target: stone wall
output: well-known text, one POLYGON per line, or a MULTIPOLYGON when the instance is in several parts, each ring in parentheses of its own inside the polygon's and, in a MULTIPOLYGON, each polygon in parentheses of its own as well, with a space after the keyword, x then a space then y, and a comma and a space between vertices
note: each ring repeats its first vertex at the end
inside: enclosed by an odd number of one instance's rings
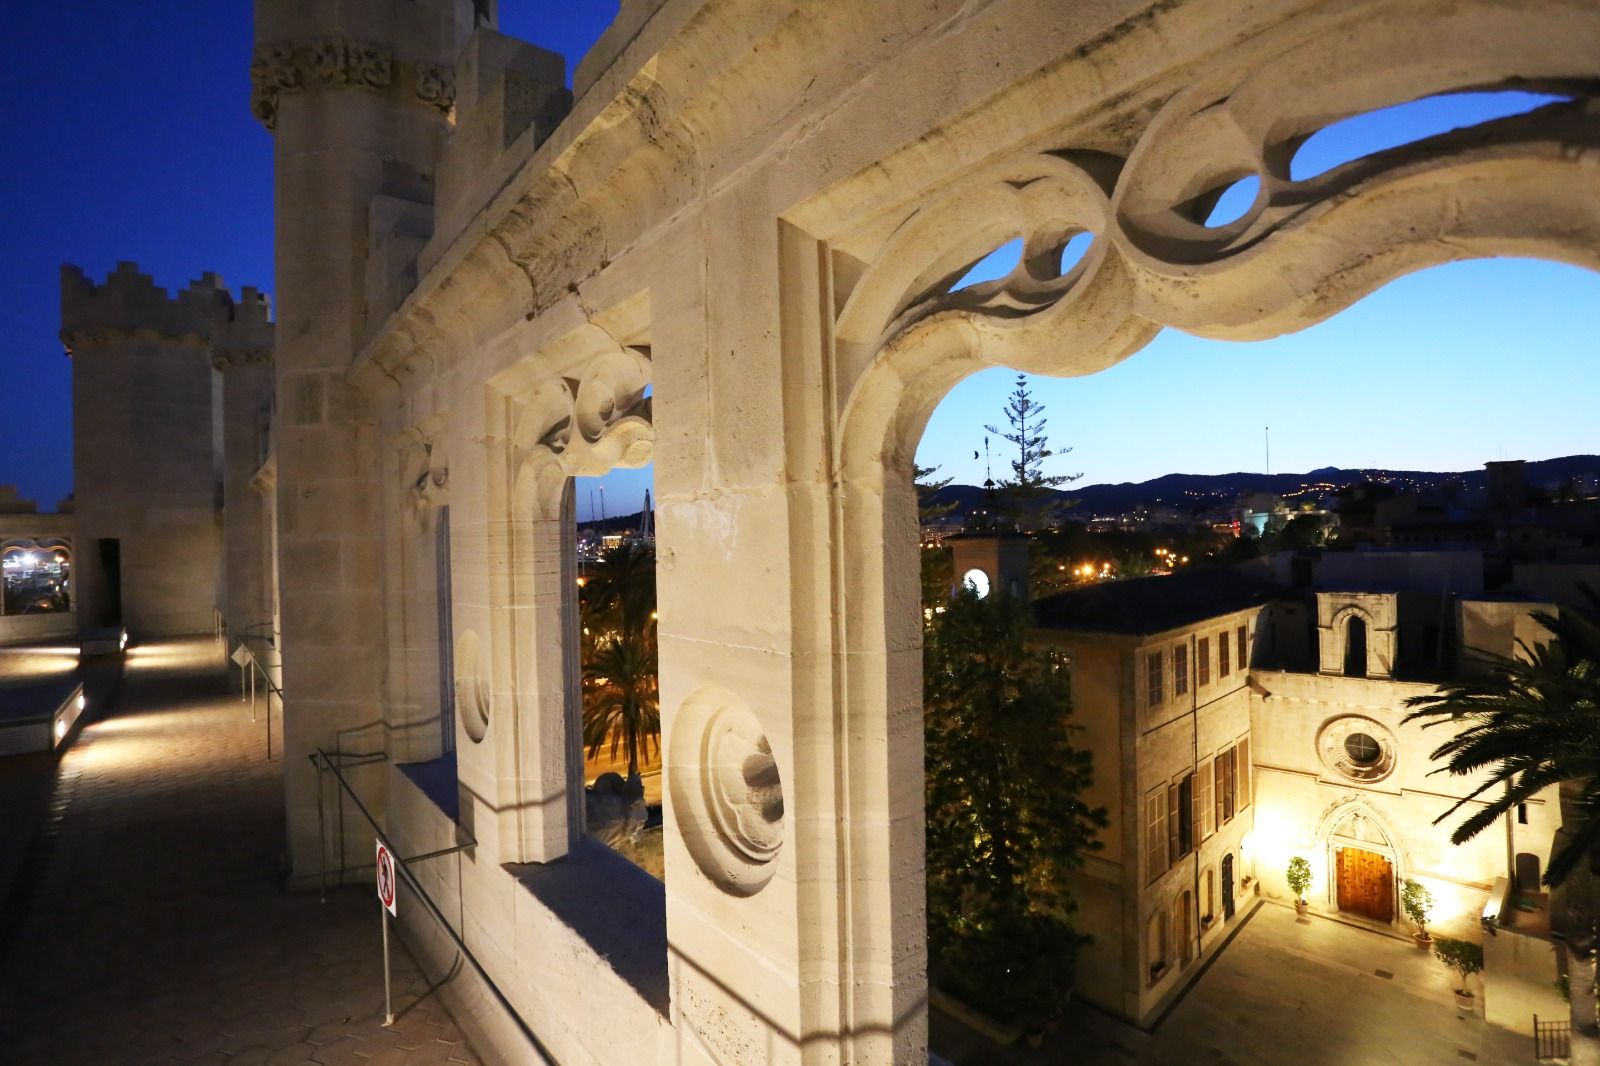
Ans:
MULTIPOLYGON (((315 854, 314 792, 303 755, 356 726, 390 737, 418 711, 426 677, 409 678, 393 634, 421 648, 419 583, 395 576, 407 531, 395 456, 415 429, 437 418, 450 465, 453 642, 463 820, 479 840, 481 891, 463 902, 475 946, 540 1037, 577 1061, 927 1061, 915 447, 931 410, 959 379, 988 365, 1071 376, 1114 366, 1166 327, 1214 338, 1257 340, 1315 324, 1401 274, 1466 256, 1514 252, 1600 267, 1591 93, 1600 11, 1558 0, 1516 6, 1464 0, 1059 5, 1022 0, 858 4, 695 0, 632 3, 584 73, 572 110, 546 133, 463 136, 455 159, 443 78, 472 39, 471 4, 440 1, 323 5, 264 0, 259 5, 254 108, 275 131, 277 178, 280 588, 286 661, 290 851, 301 884, 315 854), (556 874, 598 910, 633 903, 578 839, 570 477, 655 460, 666 779, 663 980, 671 1003, 652 1021, 588 933, 517 887, 556 874), (1584 99, 1380 154, 1310 179, 1290 179, 1285 162, 1301 140, 1339 118, 1455 89, 1559 82, 1584 99), (1012 277, 950 293, 970 263, 1020 233, 1028 251, 1012 277), (1223 228, 1200 222, 1215 193, 1249 173, 1263 178, 1252 210, 1223 228), (449 225, 432 226, 433 181, 444 171, 484 178, 452 186, 449 225), (1068 238, 1096 234, 1085 260, 1064 275, 1052 265, 1068 238), (729 774, 749 764, 766 783, 754 803, 729 774)), ((1296 715, 1274 697, 1260 712, 1284 717, 1275 761, 1310 777, 1296 715)))

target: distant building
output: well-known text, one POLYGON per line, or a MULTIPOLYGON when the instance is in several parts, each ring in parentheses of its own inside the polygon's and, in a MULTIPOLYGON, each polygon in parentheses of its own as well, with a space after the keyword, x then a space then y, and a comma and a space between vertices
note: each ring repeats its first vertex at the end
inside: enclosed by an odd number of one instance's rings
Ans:
MULTIPOLYGON (((1285 870, 1291 856, 1305 857, 1313 870, 1310 909, 1383 930, 1410 931, 1399 905, 1401 882, 1413 877, 1433 892, 1437 928, 1476 939, 1480 917, 1513 885, 1536 900, 1559 816, 1554 788, 1526 804, 1513 823, 1460 846, 1449 843, 1453 824, 1433 820, 1482 782, 1434 773, 1439 733, 1403 723, 1406 698, 1431 692, 1444 675, 1476 668, 1466 647, 1512 655, 1518 641, 1538 638, 1531 612, 1547 603, 1484 590, 1477 553, 1323 553, 1325 568, 1269 580, 1281 558, 1238 570, 1201 570, 1073 590, 1035 603, 1037 641, 1063 650, 1072 660, 1074 719, 1094 753, 1096 784, 1087 801, 1111 812, 1103 848, 1075 877, 1079 927, 1096 935, 1079 959, 1079 995, 1141 1024, 1158 1017, 1226 939, 1226 929, 1258 895, 1289 901, 1285 870)), ((1556 973, 1555 945, 1541 932, 1518 957, 1536 962, 1487 974, 1486 997, 1517 1009, 1548 994, 1556 973)))

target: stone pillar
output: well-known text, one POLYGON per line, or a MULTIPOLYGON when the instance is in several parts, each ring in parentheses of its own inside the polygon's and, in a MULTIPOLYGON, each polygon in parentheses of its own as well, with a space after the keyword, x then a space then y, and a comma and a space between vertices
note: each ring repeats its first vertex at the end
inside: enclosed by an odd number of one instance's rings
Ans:
POLYGON ((340 733, 383 719, 385 632, 377 427, 346 375, 386 308, 370 308, 366 289, 370 207, 376 196, 428 187, 447 132, 448 95, 438 91, 473 20, 470 0, 307 4, 284 0, 257 3, 252 110, 275 134, 277 344, 275 350, 278 417, 276 431, 286 791, 292 885, 315 883, 319 865, 316 779, 307 754, 340 745, 340 733))
MULTIPOLYGON (((223 539, 223 595, 220 607, 234 642, 247 637, 272 638, 275 634, 268 586, 266 529, 262 494, 250 484, 267 458, 274 379, 272 356, 272 330, 265 296, 248 287, 243 292, 239 313, 222 329, 213 345, 213 363, 221 375, 223 539)), ((259 656, 266 641, 250 639, 250 646, 259 656)))
POLYGON ((909 460, 853 480, 837 466, 838 401, 826 362, 830 337, 816 309, 830 306, 817 243, 773 218, 758 189, 714 199, 705 207, 708 246, 667 257, 669 280, 652 291, 662 706, 667 786, 665 852, 673 1018, 680 1062, 926 1062, 925 953, 916 509, 909 460))

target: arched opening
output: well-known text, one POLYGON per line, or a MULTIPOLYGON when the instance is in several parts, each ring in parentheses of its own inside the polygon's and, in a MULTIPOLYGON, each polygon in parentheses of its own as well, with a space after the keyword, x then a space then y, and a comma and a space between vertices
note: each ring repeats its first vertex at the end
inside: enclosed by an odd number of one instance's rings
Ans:
MULTIPOLYGON (((1439 181, 1389 200, 1348 194, 1357 182, 1402 181, 1397 157, 1356 160, 1311 179, 1330 188, 1292 190, 1286 149, 1337 111, 1310 107, 1291 136, 1279 105, 1198 88, 1183 104, 1171 104, 1146 134, 1149 151, 1110 178, 1052 161, 1014 165, 952 195, 948 204, 929 204, 873 256, 874 267, 842 300, 835 339, 849 393, 840 459, 842 546, 835 586, 841 591, 849 669, 840 673, 851 724, 864 730, 843 746, 874 767, 903 766, 917 746, 917 728, 901 711, 914 703, 919 620, 903 601, 915 570, 916 499, 910 485, 918 442, 940 400, 956 383, 987 366, 1082 378, 1122 362, 1165 327, 1216 340, 1262 340, 1296 332, 1326 319, 1398 277, 1463 255, 1536 255, 1595 268, 1595 234, 1569 228, 1585 218, 1594 180, 1569 167, 1527 161, 1526 179, 1496 188, 1453 180, 1473 167, 1463 154, 1468 137, 1427 143, 1439 181), (1227 128, 1281 139, 1253 162, 1237 151, 1212 184, 1185 171, 1173 145, 1184 143, 1186 160, 1194 146, 1178 134, 1223 128, 1223 113, 1233 107, 1262 106, 1263 112, 1227 128), (1021 231, 1021 265, 992 283, 968 281, 952 294, 940 278, 959 278, 984 250, 1021 231), (1178 203, 1186 189, 1221 191, 1251 171, 1262 178, 1252 203, 1240 217, 1207 227, 1203 220, 1216 201, 1210 192, 1178 203), (1068 229, 1095 231, 1100 237, 1064 281, 1028 266, 1057 256, 1068 229), (938 257, 915 254, 919 244, 966 216, 970 248, 938 248, 938 257), (1441 220, 1433 209, 1464 193, 1484 199, 1441 220), (1331 185, 1351 182, 1337 197, 1337 205, 1311 218, 1299 194, 1333 205, 1331 185), (1425 233, 1407 222, 1429 218, 1425 233)), ((921 795, 893 775, 859 786, 886 821, 850 829, 849 854, 882 856, 852 865, 852 876, 880 879, 906 921, 882 937, 851 925, 852 944, 870 946, 915 971, 922 961, 913 932, 921 888, 908 874, 924 858, 917 829, 921 795)), ((1217 881, 1217 905, 1226 917, 1234 911, 1234 855, 1225 855, 1217 881)), ((863 1016, 886 1017, 883 989, 857 988, 863 1016)), ((1552 113, 1506 118, 1505 132, 1552 113)), ((1145 929, 1147 962, 1153 966, 1155 927, 1145 929)), ((1248 665, 1244 640, 1234 648, 1239 667, 1248 665)), ((1182 563, 1164 555, 1158 565, 1170 573, 1182 563)), ((1226 384, 1237 387, 1244 375, 1227 375, 1226 384)))
POLYGON ((1187 967, 1193 959, 1193 894, 1187 889, 1180 894, 1174 908, 1174 923, 1175 937, 1179 950, 1179 965, 1187 967))
POLYGON ((582 765, 584 834, 614 850, 657 879, 663 880, 661 712, 659 698, 659 657, 654 520, 651 469, 646 467, 601 477, 574 478, 578 645, 576 689, 580 694, 579 735, 573 738, 582 765))
POLYGON ((1346 620, 1345 631, 1345 648, 1343 672, 1347 677, 1367 677, 1367 626, 1365 620, 1357 615, 1353 614, 1346 620))
POLYGON ((1544 891, 1541 881, 1541 865, 1539 857, 1534 853, 1516 853, 1514 863, 1516 886, 1519 891, 1534 893, 1544 891))

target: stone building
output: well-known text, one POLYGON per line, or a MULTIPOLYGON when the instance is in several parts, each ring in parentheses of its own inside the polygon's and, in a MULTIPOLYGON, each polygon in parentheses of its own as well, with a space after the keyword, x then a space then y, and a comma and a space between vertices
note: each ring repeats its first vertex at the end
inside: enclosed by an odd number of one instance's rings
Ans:
POLYGON ((1085 802, 1106 808, 1110 818, 1101 851, 1090 856, 1072 884, 1080 909, 1074 923, 1095 938, 1078 958, 1078 994, 1111 1011, 1147 1025, 1183 989, 1202 961, 1223 943, 1257 876, 1249 843, 1259 807, 1253 794, 1250 665, 1265 610, 1283 591, 1269 583, 1221 569, 1098 585, 1040 600, 1035 604, 1037 642, 1062 649, 1072 661, 1073 722, 1084 729, 1082 744, 1094 753, 1094 785, 1085 802))
POLYGON ((1080 927, 1097 935, 1079 962, 1081 995, 1146 1025, 1165 1008, 1221 942, 1242 898, 1294 899, 1285 876, 1291 856, 1311 864, 1310 909, 1383 930, 1410 932, 1399 898, 1403 881, 1414 878, 1433 894, 1433 928, 1479 941, 1483 917, 1498 918, 1513 939, 1538 927, 1526 946, 1486 974, 1486 1004, 1500 1023, 1527 1029, 1529 1001, 1559 1016, 1551 990, 1558 971, 1541 879, 1561 817, 1554 787, 1527 802, 1499 829, 1457 846, 1449 838, 1459 817, 1435 823, 1454 802, 1472 796, 1484 779, 1444 775, 1430 755, 1445 737, 1416 723, 1404 724, 1407 698, 1432 693, 1445 675, 1483 669, 1480 651, 1509 657, 1544 634, 1531 613, 1556 607, 1512 593, 1465 592, 1449 599, 1451 654, 1409 652, 1408 641, 1436 641, 1440 604, 1420 594, 1438 587, 1441 562, 1469 588, 1475 581, 1454 555, 1386 552, 1382 561, 1321 557, 1330 583, 1347 586, 1350 573, 1382 571, 1391 579, 1388 591, 1295 588, 1261 579, 1262 567, 1198 571, 1087 587, 1037 602, 1035 640, 1065 650, 1072 663, 1075 720, 1095 756, 1095 802, 1112 812, 1103 852, 1091 857, 1075 881, 1080 927), (1523 893, 1538 917, 1517 923, 1508 890, 1523 893))
MULTIPOLYGON (((115 618, 148 633, 203 628, 218 603, 239 631, 262 626, 283 656, 286 812, 291 885, 350 877, 372 841, 355 818, 318 833, 325 790, 309 757, 320 750, 378 753, 348 774, 403 855, 468 844, 459 869, 419 862, 415 871, 475 963, 445 989, 480 1046, 507 1057, 582 1063, 926 1062, 927 1046, 915 448, 930 412, 957 380, 988 365, 1056 375, 1091 374, 1132 356, 1163 327, 1237 341, 1265 338, 1318 323, 1400 274, 1462 257, 1513 254, 1600 267, 1600 134, 1593 123, 1600 11, 1572 0, 1329 0, 1036 3, 630 0, 566 85, 562 57, 499 34, 487 0, 257 0, 251 110, 275 135, 277 310, 270 373, 261 352, 266 307, 205 280, 173 299, 126 267, 98 286, 67 272, 62 322, 78 368, 80 621, 115 618), (571 478, 654 461, 666 778, 664 885, 583 837, 571 478), (1307 178, 1290 175, 1296 146, 1332 121, 1432 94, 1534 85, 1563 97, 1532 112, 1379 152, 1307 178), (1026 253, 1009 277, 951 292, 970 264, 1020 234, 1026 253), (1261 181, 1250 211, 1216 228, 1203 222, 1220 193, 1250 175, 1261 181), (1085 258, 1063 272, 1060 252, 1077 233, 1094 235, 1085 258), (269 432, 258 422, 270 379, 277 406, 269 432)), ((1146 1015, 1214 944, 1225 918, 1223 866, 1269 881, 1266 797, 1287 788, 1346 790, 1272 714, 1320 692, 1321 675, 1286 675, 1269 697, 1239 688, 1238 665, 1181 695, 1164 684, 1179 646, 1197 670, 1199 641, 1252 622, 1245 608, 1118 636, 1105 653, 1164 677, 1159 707, 1127 681, 1133 730, 1114 729, 1136 768, 1101 906, 1123 912, 1105 964, 1126 975, 1120 1010, 1146 1015), (1234 812, 1216 815, 1217 759, 1232 750, 1234 812), (1210 765, 1213 803, 1181 802, 1210 765), (1202 931, 1206 871, 1217 872, 1212 926, 1202 931), (1123 874, 1163 893, 1130 904, 1123 874)), ((402 910, 414 945, 452 959, 427 910, 402 910)), ((1366 842, 1385 811, 1378 816, 1335 833, 1366 842)))
POLYGON ((102 283, 95 285, 75 266, 62 268, 61 336, 73 361, 75 525, 79 551, 74 575, 79 629, 124 627, 136 638, 211 631, 218 611, 259 616, 267 590, 262 571, 267 549, 258 506, 247 482, 259 464, 258 440, 270 415, 272 327, 266 296, 247 286, 237 302, 209 272, 172 297, 125 261, 102 283))

